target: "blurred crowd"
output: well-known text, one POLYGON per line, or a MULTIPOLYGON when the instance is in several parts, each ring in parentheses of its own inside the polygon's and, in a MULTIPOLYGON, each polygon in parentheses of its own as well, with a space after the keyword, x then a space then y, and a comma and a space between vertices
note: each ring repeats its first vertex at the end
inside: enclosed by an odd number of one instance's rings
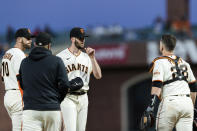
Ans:
MULTIPOLYGON (((13 45, 15 41, 15 29, 10 25, 8 25, 6 32, 4 35, 0 35, 0 57, 2 57, 2 56, 5 52, 6 51, 11 47, 12 47, 12 43, 13 45)), ((44 31, 42 32, 47 32, 49 34, 54 38, 56 37, 56 35, 53 31, 49 25, 45 25, 44 29, 43 30, 38 26, 34 29, 32 33, 33 35, 37 35, 38 33, 44 31)))
POLYGON ((110 37, 110 39, 117 38, 115 37, 123 38, 120 40, 127 41, 134 40, 136 41, 156 40, 160 39, 160 36, 165 33, 167 33, 174 34, 178 39, 182 39, 195 38, 197 37, 195 34, 196 34, 197 30, 192 27, 189 20, 185 17, 180 17, 182 18, 177 17, 172 21, 168 19, 166 20, 159 16, 155 18, 152 25, 148 27, 144 27, 139 29, 126 29, 119 25, 105 26, 99 26, 95 27, 90 30, 92 35, 93 35, 97 38, 106 37, 110 37))
POLYGON ((160 17, 158 16, 155 20, 153 26, 154 26, 153 29, 154 34, 159 35, 157 34, 166 33, 171 33, 175 35, 176 37, 181 38, 192 38, 193 36, 192 37, 193 33, 192 35, 191 25, 188 19, 185 17, 184 16, 180 18, 178 17, 173 21, 172 21, 168 19, 165 21, 160 17))
MULTIPOLYGON (((179 39, 193 39, 197 38, 197 26, 193 25, 191 25, 189 20, 185 17, 180 18, 178 17, 172 21, 167 19, 167 20, 159 16, 157 16, 153 21, 151 26, 141 28, 133 29, 125 28, 119 24, 109 25, 110 26, 103 25, 91 26, 87 26, 86 31, 90 36, 86 42, 87 43, 92 43, 90 44, 99 43, 112 43, 117 42, 140 41, 159 40, 162 34, 167 33, 173 34, 179 39)), ((0 34, 0 56, 12 45, 14 41, 14 37, 15 29, 11 26, 9 25, 5 34, 4 35, 0 34)), ((61 42, 65 39, 65 33, 67 33, 70 31, 68 30, 61 32, 56 33, 51 29, 50 25, 45 25, 43 29, 42 29, 38 26, 31 32, 35 35, 42 31, 49 33, 54 39, 57 43, 61 44, 65 42, 61 42), (61 41, 56 41, 59 40, 61 41)))

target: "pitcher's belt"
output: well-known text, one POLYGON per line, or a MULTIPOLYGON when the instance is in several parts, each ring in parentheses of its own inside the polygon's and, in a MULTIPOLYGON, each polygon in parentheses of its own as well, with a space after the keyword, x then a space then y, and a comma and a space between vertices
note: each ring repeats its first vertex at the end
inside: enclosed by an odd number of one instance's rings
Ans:
POLYGON ((87 91, 81 91, 79 92, 68 92, 68 94, 75 95, 83 95, 87 93, 87 91))
POLYGON ((180 94, 176 95, 170 95, 173 96, 183 96, 190 97, 190 94, 180 94))
POLYGON ((4 91, 15 90, 20 90, 18 89, 9 89, 7 90, 4 91))

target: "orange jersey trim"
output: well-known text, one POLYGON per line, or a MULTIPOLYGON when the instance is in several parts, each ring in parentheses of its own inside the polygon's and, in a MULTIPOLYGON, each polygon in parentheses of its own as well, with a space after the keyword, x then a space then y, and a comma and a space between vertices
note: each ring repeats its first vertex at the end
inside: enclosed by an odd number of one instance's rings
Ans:
POLYGON ((76 55, 72 53, 69 47, 68 49, 70 52, 71 53, 75 56, 78 57, 81 53, 80 49, 79 51, 80 52, 76 55))
POLYGON ((20 82, 18 80, 18 86, 22 97, 23 99, 23 91, 20 85, 20 82))
POLYGON ((152 82, 156 81, 160 82, 164 82, 160 80, 153 80, 152 82))
MULTIPOLYGON (((160 59, 168 59, 169 61, 170 62, 174 64, 175 64, 175 63, 172 58, 164 56, 159 57, 155 58, 152 62, 153 65, 151 67, 149 71, 151 73, 153 70, 155 64, 155 60, 156 61, 160 59)), ((181 58, 179 58, 178 63, 183 61, 181 59, 181 58)), ((177 56, 176 55, 176 57, 177 57, 177 56)))
POLYGON ((152 65, 149 71, 151 73, 153 70, 155 64, 152 62, 152 65))

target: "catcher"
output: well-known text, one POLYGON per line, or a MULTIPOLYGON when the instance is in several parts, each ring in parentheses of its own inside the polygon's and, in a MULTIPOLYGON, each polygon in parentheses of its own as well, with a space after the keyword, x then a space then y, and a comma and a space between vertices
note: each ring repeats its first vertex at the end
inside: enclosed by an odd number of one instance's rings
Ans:
POLYGON ((152 63, 152 67, 149 72, 152 72, 152 89, 151 93, 152 97, 151 102, 142 117, 140 127, 141 129, 145 129, 153 126, 154 121, 153 112, 154 112, 156 103, 161 100, 157 113, 156 126, 156 130, 161 131, 172 131, 175 126, 177 131, 192 131, 193 118, 194 112, 194 105, 196 97, 197 87, 196 80, 191 69, 189 64, 179 57, 174 55, 174 49, 176 45, 176 38, 171 35, 163 35, 160 41, 160 50, 163 56, 156 58, 152 63))

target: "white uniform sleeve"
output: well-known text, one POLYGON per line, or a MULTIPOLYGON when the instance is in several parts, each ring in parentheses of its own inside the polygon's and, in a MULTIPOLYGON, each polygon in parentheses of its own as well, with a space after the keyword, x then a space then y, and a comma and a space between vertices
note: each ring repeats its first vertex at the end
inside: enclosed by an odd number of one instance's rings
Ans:
POLYGON ((20 53, 15 54, 13 58, 13 67, 15 68, 13 68, 16 74, 19 74, 19 71, 20 65, 23 59, 26 57, 25 54, 20 52, 20 53))
MULTIPOLYGON (((93 72, 93 69, 92 69, 92 63, 91 61, 90 58, 89 58, 89 62, 90 64, 89 64, 90 73, 92 73, 93 72)), ((88 56, 89 57, 89 56, 88 56)))
POLYGON ((187 64, 188 72, 188 83, 191 83, 196 81, 196 80, 193 73, 189 64, 187 64))
POLYGON ((163 78, 164 74, 163 68, 160 62, 159 61, 158 59, 157 61, 155 61, 153 69, 153 70, 152 74, 153 72, 152 81, 159 81, 163 82, 163 78))

